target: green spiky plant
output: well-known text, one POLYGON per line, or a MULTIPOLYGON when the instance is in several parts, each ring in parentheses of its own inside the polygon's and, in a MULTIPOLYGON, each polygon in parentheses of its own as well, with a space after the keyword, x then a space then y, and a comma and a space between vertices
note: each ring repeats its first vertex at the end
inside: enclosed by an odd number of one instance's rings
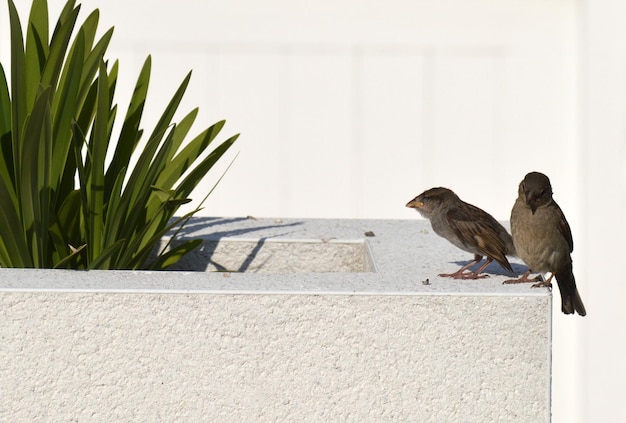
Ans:
POLYGON ((164 269, 200 244, 200 240, 188 240, 166 252, 160 251, 153 261, 147 262, 166 233, 180 228, 200 207, 179 218, 173 217, 180 206, 190 200, 189 195, 205 175, 237 139, 238 133, 212 149, 208 148, 223 127, 224 121, 216 123, 183 144, 197 115, 196 108, 174 124, 172 120, 190 80, 191 73, 184 79, 145 142, 143 149, 136 148, 143 134, 140 124, 150 76, 151 58, 147 58, 140 73, 119 133, 114 142, 113 127, 118 109, 113 100, 118 72, 118 61, 109 67, 104 55, 112 35, 113 27, 96 40, 99 11, 93 11, 75 32, 80 7, 72 0, 67 0, 50 38, 48 24, 47 0, 33 0, 24 41, 22 27, 13 0, 8 0, 11 46, 11 77, 10 90, 3 67, 0 63, 0 267, 11 267, 98 269, 164 269))

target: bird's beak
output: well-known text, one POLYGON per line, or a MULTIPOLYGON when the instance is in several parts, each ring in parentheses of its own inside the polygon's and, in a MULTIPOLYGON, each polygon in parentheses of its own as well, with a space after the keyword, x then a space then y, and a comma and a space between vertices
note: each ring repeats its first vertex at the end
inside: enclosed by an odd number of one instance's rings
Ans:
POLYGON ((533 216, 535 212, 537 207, 535 200, 535 196, 533 192, 526 192, 525 195, 525 199, 526 203, 530 208, 533 216))
POLYGON ((407 203, 406 206, 406 207, 413 208, 419 208, 423 207, 424 203, 416 198, 407 203))

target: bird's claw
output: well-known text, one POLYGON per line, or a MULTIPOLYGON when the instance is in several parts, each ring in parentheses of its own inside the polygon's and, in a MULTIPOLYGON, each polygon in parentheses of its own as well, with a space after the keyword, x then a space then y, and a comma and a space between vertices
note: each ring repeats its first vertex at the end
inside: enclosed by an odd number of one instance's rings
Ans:
MULTIPOLYGON (((538 276, 533 278, 529 278, 525 275, 517 279, 509 279, 502 282, 504 284, 513 284, 526 283, 530 283, 540 281, 542 281, 540 276, 538 276)), ((537 284, 536 284, 532 286, 539 285, 537 284)))
POLYGON ((538 288, 545 287, 551 289, 552 287, 552 286, 551 282, 547 281, 542 281, 531 285, 531 288, 538 288))
POLYGON ((467 280, 471 280, 488 278, 490 276, 487 274, 480 274, 480 275, 473 272, 463 272, 461 273, 457 272, 455 273, 447 274, 443 273, 438 275, 438 276, 443 277, 450 277, 456 279, 467 280))

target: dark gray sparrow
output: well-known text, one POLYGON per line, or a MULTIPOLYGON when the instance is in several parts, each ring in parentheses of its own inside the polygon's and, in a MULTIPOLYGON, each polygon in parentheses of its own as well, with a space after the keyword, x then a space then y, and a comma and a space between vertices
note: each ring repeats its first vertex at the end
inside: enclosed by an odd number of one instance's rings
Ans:
POLYGON ((544 282, 535 283, 532 287, 551 286, 550 280, 555 277, 561 295, 562 307, 562 313, 571 314, 575 312, 582 316, 586 316, 586 311, 576 286, 575 280, 572 269, 572 260, 570 254, 573 250, 573 240, 570 227, 561 209, 553 199, 551 186, 548 176, 538 172, 532 172, 527 174, 519 186, 518 196, 512 209, 511 218, 511 228, 514 244, 519 257, 528 265, 529 269, 520 279, 504 281, 504 283, 536 282, 541 280, 540 276, 533 278, 528 277, 532 271, 543 273, 550 272, 550 277, 544 282))
POLYGON ((414 208, 424 217, 430 220, 434 232, 446 239, 458 248, 474 254, 474 261, 451 274, 440 274, 439 276, 452 277, 456 279, 474 279, 488 277, 480 274, 494 259, 504 268, 512 272, 512 268, 505 255, 515 255, 514 246, 511 237, 504 227, 489 214, 481 209, 463 201, 452 191, 446 188, 436 187, 422 193, 406 204, 407 207, 414 208), (483 256, 487 257, 486 261, 475 271, 465 271, 481 261, 483 256))

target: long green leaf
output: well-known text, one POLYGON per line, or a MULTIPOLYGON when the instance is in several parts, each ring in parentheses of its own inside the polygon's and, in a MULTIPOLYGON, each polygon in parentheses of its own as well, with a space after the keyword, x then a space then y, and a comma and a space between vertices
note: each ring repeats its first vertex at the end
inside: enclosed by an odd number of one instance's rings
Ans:
POLYGON ((21 161, 20 185, 22 220, 33 256, 33 261, 37 267, 47 267, 48 230, 50 213, 49 195, 49 181, 52 135, 50 109, 50 89, 45 89, 37 99, 31 116, 27 121, 24 133, 23 154, 21 161))
POLYGON ((83 226, 80 227, 81 235, 80 233, 81 239, 88 240, 89 236, 88 234, 89 230, 88 225, 90 220, 89 215, 88 186, 88 177, 83 162, 82 156, 83 148, 86 144, 84 135, 80 127, 76 122, 72 126, 73 134, 72 141, 77 173, 79 182, 79 186, 78 191, 80 199, 80 211, 82 215, 83 226))
POLYGON ((78 116, 75 123, 79 126, 83 135, 88 133, 94 118, 96 111, 96 107, 98 87, 98 82, 97 79, 91 83, 88 92, 76 113, 78 116))
POLYGON ((121 168, 113 187, 109 193, 109 199, 106 206, 105 237, 104 244, 108 245, 114 242, 121 237, 121 232, 123 224, 122 217, 126 215, 127 204, 122 204, 122 195, 123 183, 126 173, 126 168, 121 168))
POLYGON ((53 145, 51 179, 53 186, 57 187, 55 203, 62 201, 73 189, 73 183, 61 183, 66 172, 75 173, 75 167, 71 152, 72 125, 77 104, 77 97, 84 56, 84 37, 83 32, 79 30, 74 47, 68 58, 52 107, 54 121, 53 128, 53 145))
MULTIPOLYGON (((22 30, 18 15, 13 0, 9 0, 9 12, 11 36, 11 75, 12 117, 13 159, 16 166, 19 166, 21 154, 21 145, 23 126, 29 112, 29 106, 27 102, 27 92, 26 85, 27 81, 25 69, 26 63, 22 30)), ((16 174, 20 171, 16 168, 16 174)))
MULTIPOLYGON (((161 155, 154 159, 155 164, 152 166, 152 161, 147 162, 148 156, 141 155, 136 166, 145 168, 145 173, 144 177, 133 185, 128 184, 126 188, 132 191, 124 193, 121 201, 128 202, 127 212, 127 216, 119 236, 126 238, 129 241, 133 239, 131 234, 139 230, 144 230, 147 224, 146 220, 147 212, 146 206, 152 193, 152 186, 157 176, 158 170, 161 160, 161 155)), ((164 143, 166 147, 170 143, 175 131, 175 127, 170 131, 164 143)), ((142 245, 137 245, 132 249, 138 249, 142 245)))
POLYGON ((129 192, 131 202, 135 202, 139 196, 143 193, 142 189, 132 189, 138 184, 146 179, 152 160, 171 121, 178 107, 190 80, 191 71, 182 82, 169 103, 159 120, 138 160, 134 170, 131 174, 128 184, 131 188, 129 192))
POLYGON ((187 146, 179 153, 175 157, 167 167, 163 171, 160 175, 156 185, 168 189, 174 185, 180 178, 193 164, 202 154, 220 132, 226 122, 223 120, 216 123, 204 131, 187 144, 187 146))
POLYGON ((9 136, 11 132, 11 100, 8 85, 4 68, 0 62, 0 142, 10 142, 9 136))
POLYGON ((136 147, 140 137, 140 132, 139 127, 148 90, 151 67, 151 59, 149 55, 144 63, 137 80, 126 116, 124 121, 113 157, 106 174, 105 191, 110 192, 120 170, 129 168, 132 154, 136 147))
POLYGON ((109 141, 109 119, 110 107, 108 74, 104 63, 101 63, 98 78, 97 106, 96 113, 89 151, 91 160, 91 165, 87 173, 87 191, 89 225, 88 238, 88 252, 89 262, 99 256, 103 247, 102 241, 104 233, 104 172, 107 146, 109 141))
MULTIPOLYGON (((149 84, 151 65, 151 60, 149 55, 140 72, 120 134, 113 158, 107 170, 105 178, 105 193, 107 201, 106 244, 122 236, 123 229, 130 206, 130 189, 123 197, 117 198, 121 193, 123 178, 126 174, 126 170, 131 166, 130 160, 141 135, 139 127, 149 84)), ((123 235, 128 238, 128 233, 123 235)))
POLYGON ((73 30, 77 20, 80 6, 72 9, 67 9, 67 3, 64 12, 59 20, 52 37, 50 44, 50 49, 49 54, 41 75, 41 84, 45 87, 49 86, 56 87, 63 66, 63 62, 67 52, 67 48, 69 44, 73 30))
POLYGON ((168 251, 158 256, 156 260, 148 266, 148 269, 153 270, 164 270, 176 263, 184 256, 195 249, 203 243, 203 239, 195 239, 193 240, 189 240, 173 247, 168 251))
MULTIPOLYGON (((53 32, 53 37, 59 32, 62 25, 69 20, 71 15, 75 9, 75 0, 67 0, 60 14, 53 32)), ((76 8, 80 9, 80 5, 76 8)))
POLYGON ((46 63, 49 49, 48 42, 48 13, 47 0, 33 0, 31 7, 27 31, 25 53, 26 100, 27 104, 33 104, 35 99, 40 82, 41 73, 46 63))
POLYGON ((176 124, 176 130, 173 137, 171 141, 171 146, 168 150, 168 155, 163 158, 163 159, 167 166, 169 166, 173 156, 177 153, 183 143, 189 132, 198 114, 199 108, 194 108, 176 124))
POLYGON ((232 145, 240 135, 236 134, 225 141, 216 148, 196 167, 186 176, 177 188, 177 198, 187 198, 206 174, 223 155, 232 145))
POLYGON ((82 257, 83 253, 86 249, 86 244, 85 244, 73 249, 69 255, 65 256, 60 260, 55 263, 54 267, 55 269, 74 268, 72 269, 82 268, 81 264, 83 261, 82 257))
MULTIPOLYGON (((176 130, 171 140, 171 146, 166 150, 166 154, 162 158, 160 166, 155 176, 156 180, 154 186, 163 191, 172 191, 172 196, 175 192, 171 189, 184 173, 188 167, 200 159, 202 153, 219 130, 221 123, 216 124, 211 128, 206 130, 192 141, 178 156, 175 161, 171 158, 179 148, 190 129, 197 115, 198 109, 196 108, 183 118, 180 123, 176 126, 176 130)), ((154 215, 161 206, 161 201, 157 198, 153 196, 146 206, 148 215, 154 215)), ((187 199, 179 199, 169 198, 170 205, 176 202, 182 205, 181 201, 190 201, 187 199)))
MULTIPOLYGON (((81 89, 79 95, 79 104, 81 104, 85 101, 91 86, 93 80, 98 72, 100 62, 103 60, 104 54, 109 44, 115 28, 110 28, 101 38, 85 59, 85 62, 83 66, 83 73, 81 76, 81 89)), ((86 37, 92 32, 96 30, 94 22, 89 25, 87 21, 83 27, 85 29, 86 37)))
POLYGON ((0 201, 3 207, 0 207, 0 243, 2 246, 2 253, 0 266, 5 267, 33 267, 32 257, 26 241, 22 223, 17 209, 12 206, 11 199, 14 194, 11 186, 7 186, 4 179, 0 178, 0 201))
MULTIPOLYGON (((13 149, 11 127, 11 101, 4 69, 0 63, 0 177, 8 187, 13 187, 14 183, 13 156, 12 151, 13 149)), ((9 197, 4 199, 3 207, 9 207, 18 208, 17 198, 14 189, 11 189, 9 197)))
POLYGON ((74 190, 65 197, 65 199, 58 209, 55 222, 51 222, 49 231, 55 250, 55 263, 64 258, 70 253, 70 246, 75 248, 82 243, 83 239, 80 228, 81 216, 81 196, 79 190, 74 190))
MULTIPOLYGON (((124 245, 124 240, 119 240, 113 244, 108 246, 101 251, 98 256, 92 259, 89 264, 89 269, 109 269, 112 267, 109 263, 110 258, 117 254, 124 245)), ((119 268, 117 265, 113 267, 119 268)))
POLYGON ((132 243, 129 243, 129 248, 126 249, 120 259, 120 262, 123 263, 125 268, 135 269, 144 268, 147 260, 155 247, 167 233, 182 223, 187 221, 191 217, 200 210, 196 209, 183 216, 172 220, 168 223, 163 223, 156 231, 149 227, 145 227, 135 238, 132 243))

